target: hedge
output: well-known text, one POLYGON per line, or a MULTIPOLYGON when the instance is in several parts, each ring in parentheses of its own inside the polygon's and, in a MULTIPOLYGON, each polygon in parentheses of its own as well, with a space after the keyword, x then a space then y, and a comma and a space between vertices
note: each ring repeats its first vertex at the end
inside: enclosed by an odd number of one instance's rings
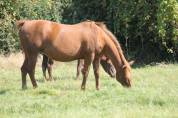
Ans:
POLYGON ((137 59, 140 62, 144 62, 148 63, 154 61, 174 61, 178 59, 178 8, 178 4, 177 0, 116 0, 63 0, 27 0, 29 1, 21 0, 17 0, 13 1, 9 0, 1 0, 0 3, 0 52, 4 54, 15 51, 19 49, 19 43, 16 29, 14 24, 16 20, 21 19, 45 19, 65 23, 77 23, 87 19, 98 21, 104 21, 112 32, 116 35, 124 50, 126 56, 137 59))

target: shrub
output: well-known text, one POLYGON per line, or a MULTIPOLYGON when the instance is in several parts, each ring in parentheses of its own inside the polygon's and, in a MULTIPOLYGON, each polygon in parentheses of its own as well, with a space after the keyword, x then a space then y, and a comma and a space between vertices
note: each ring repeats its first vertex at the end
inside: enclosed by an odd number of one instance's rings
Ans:
POLYGON ((28 0, 30 1, 18 0, 14 1, 10 0, 3 0, 1 1, 0 2, 0 48, 0 53, 6 54, 10 52, 13 52, 19 49, 19 41, 17 35, 18 30, 17 32, 15 25, 16 20, 23 19, 43 19, 50 20, 58 22, 60 22, 62 18, 60 8, 61 5, 60 2, 56 1, 48 0, 28 0))
POLYGON ((154 1, 148 0, 136 0, 130 1, 114 0, 110 0, 110 4, 108 8, 109 13, 107 16, 109 24, 112 26, 115 33, 118 37, 121 37, 119 39, 125 47, 130 54, 135 54, 134 56, 140 60, 141 61, 149 61, 170 60, 174 60, 176 55, 175 50, 178 46, 177 44, 176 46, 177 40, 176 42, 177 38, 176 23, 178 19, 176 7, 177 3, 176 0, 158 0, 154 1))
POLYGON ((178 59, 178 8, 178 4, 177 0, 132 0, 128 1, 120 0, 97 0, 93 1, 89 0, 30 0, 13 0, 15 1, 7 0, 1 0, 0 3, 0 53, 7 53, 19 49, 19 45, 14 23, 18 19, 45 19, 59 22, 68 23, 77 23, 84 20, 88 19, 98 21, 104 21, 112 32, 115 34, 125 50, 125 54, 130 57, 133 57, 140 61, 146 62, 167 60, 168 61, 178 59))

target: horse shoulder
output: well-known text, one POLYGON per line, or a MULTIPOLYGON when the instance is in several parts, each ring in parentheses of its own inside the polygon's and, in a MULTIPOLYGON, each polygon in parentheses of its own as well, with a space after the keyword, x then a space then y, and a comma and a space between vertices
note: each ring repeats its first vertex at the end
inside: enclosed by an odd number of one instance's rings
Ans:
POLYGON ((97 26, 96 27, 95 23, 93 28, 94 34, 96 37, 97 51, 101 52, 105 45, 105 38, 104 38, 102 30, 97 26))

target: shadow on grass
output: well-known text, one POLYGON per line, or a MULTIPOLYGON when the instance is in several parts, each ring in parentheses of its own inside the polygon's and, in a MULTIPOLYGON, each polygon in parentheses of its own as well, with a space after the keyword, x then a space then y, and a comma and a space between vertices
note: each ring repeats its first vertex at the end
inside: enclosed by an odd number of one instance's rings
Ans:
MULTIPOLYGON (((73 79, 71 80, 76 80, 78 79, 74 76, 64 76, 60 75, 62 76, 55 76, 54 75, 53 80, 49 81, 51 80, 47 81, 48 82, 60 80, 64 80, 68 79, 66 80, 73 79)), ((37 82, 41 83, 45 83, 46 81, 45 82, 44 78, 40 78, 36 80, 37 82)), ((81 77, 80 76, 80 78, 81 78, 81 77)))
POLYGON ((6 92, 10 90, 7 89, 5 90, 0 90, 0 95, 2 95, 6 94, 6 92))
POLYGON ((41 83, 50 82, 54 81, 59 80, 59 77, 53 77, 53 80, 49 80, 47 81, 43 79, 45 78, 40 78, 36 80, 37 82, 41 83))

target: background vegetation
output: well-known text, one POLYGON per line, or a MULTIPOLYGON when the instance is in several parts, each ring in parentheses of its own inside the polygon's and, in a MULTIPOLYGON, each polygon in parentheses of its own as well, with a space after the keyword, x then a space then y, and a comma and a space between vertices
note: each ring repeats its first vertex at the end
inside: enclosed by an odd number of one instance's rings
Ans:
POLYGON ((135 58, 137 61, 147 63, 154 61, 173 61, 178 60, 178 30, 177 32, 178 24, 178 2, 175 0, 131 0, 133 1, 127 0, 126 1, 120 0, 27 0, 1 0, 0 3, 0 52, 4 54, 11 52, 17 51, 19 48, 19 43, 15 26, 15 21, 19 19, 45 19, 63 23, 77 23, 87 19, 98 21, 104 21, 112 32, 117 36, 119 41, 122 45, 126 56, 130 58, 135 58))

